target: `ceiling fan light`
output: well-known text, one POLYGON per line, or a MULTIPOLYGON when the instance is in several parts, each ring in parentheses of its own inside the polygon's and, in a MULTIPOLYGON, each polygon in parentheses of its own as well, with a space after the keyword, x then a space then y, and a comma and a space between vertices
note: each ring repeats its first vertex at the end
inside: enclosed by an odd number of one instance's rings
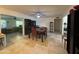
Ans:
POLYGON ((37 15, 37 18, 40 18, 40 15, 37 15))

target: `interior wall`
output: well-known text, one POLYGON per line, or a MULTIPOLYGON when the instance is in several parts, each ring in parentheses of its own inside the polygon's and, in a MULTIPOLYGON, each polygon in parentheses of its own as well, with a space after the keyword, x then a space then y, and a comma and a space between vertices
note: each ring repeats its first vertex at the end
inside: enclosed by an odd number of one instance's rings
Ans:
MULTIPOLYGON (((62 34, 64 34, 64 23, 67 23, 67 16, 66 14, 63 18, 62 27, 62 34)), ((67 25, 66 26, 67 28, 67 25)))
POLYGON ((50 22, 54 22, 54 19, 52 18, 40 18, 35 21, 38 23, 35 23, 41 27, 42 26, 47 27, 48 31, 50 31, 50 22))

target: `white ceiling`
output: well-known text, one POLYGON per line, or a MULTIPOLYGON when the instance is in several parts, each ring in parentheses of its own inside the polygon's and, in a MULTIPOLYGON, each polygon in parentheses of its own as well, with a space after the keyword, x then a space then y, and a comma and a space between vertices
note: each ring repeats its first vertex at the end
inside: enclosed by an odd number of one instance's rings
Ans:
POLYGON ((49 16, 52 17, 63 16, 68 13, 68 11, 71 7, 71 5, 3 5, 1 6, 0 7, 1 7, 9 9, 15 11, 22 13, 26 15, 31 15, 36 12, 40 12, 39 11, 43 13, 44 14, 49 17, 49 16))

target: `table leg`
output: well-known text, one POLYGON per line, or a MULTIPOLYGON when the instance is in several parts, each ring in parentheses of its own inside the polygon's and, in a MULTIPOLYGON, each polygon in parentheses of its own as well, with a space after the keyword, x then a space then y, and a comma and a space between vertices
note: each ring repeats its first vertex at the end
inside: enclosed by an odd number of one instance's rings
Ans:
POLYGON ((42 35, 42 43, 43 41, 43 33, 42 35))
POLYGON ((7 45, 6 40, 6 36, 5 34, 3 43, 4 47, 6 47, 6 43, 7 45))
POLYGON ((36 42, 37 40, 37 35, 36 37, 36 42))
POLYGON ((28 34, 28 38, 30 38, 30 34, 28 34))

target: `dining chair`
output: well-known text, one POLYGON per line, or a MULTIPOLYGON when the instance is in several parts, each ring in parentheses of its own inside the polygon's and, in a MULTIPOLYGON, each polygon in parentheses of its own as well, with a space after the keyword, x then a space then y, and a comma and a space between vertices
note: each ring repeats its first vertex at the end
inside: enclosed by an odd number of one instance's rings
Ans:
POLYGON ((32 30, 32 37, 33 41, 35 37, 37 41, 37 32, 35 27, 33 25, 32 30))
POLYGON ((0 38, 0 47, 2 45, 3 47, 3 41, 2 40, 4 39, 0 38))
POLYGON ((67 33, 64 33, 62 36, 62 43, 64 44, 64 48, 67 48, 67 33))
POLYGON ((41 37, 43 43, 44 39, 48 38, 47 37, 47 28, 45 27, 41 27, 42 32, 41 30, 40 35, 41 36, 40 39, 41 37))
POLYGON ((45 28, 45 35, 47 39, 47 28, 45 28))
POLYGON ((47 37, 47 29, 48 28, 44 27, 45 32, 44 33, 45 40, 47 37))

